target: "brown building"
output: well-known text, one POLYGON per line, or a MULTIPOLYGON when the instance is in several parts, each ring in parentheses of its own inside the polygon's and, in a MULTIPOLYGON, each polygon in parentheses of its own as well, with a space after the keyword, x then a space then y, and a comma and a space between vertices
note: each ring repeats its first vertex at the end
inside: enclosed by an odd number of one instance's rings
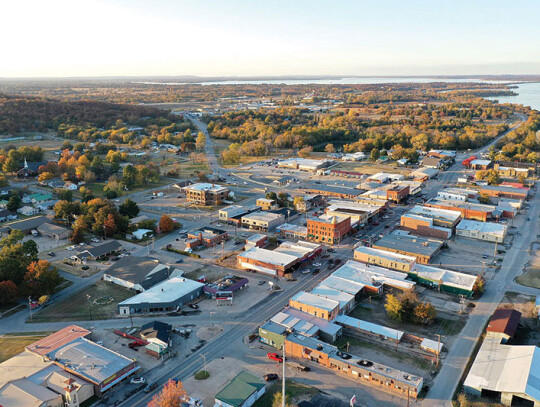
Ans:
POLYGON ((401 235, 387 234, 381 239, 374 243, 373 243, 372 247, 377 249, 384 250, 409 256, 413 256, 417 258, 417 263, 424 264, 428 264, 431 259, 439 252, 443 245, 443 241, 412 235, 401 235))
POLYGON ((492 213, 496 210, 496 206, 491 205, 471 203, 458 200, 451 200, 434 198, 424 203, 424 206, 441 209, 456 211, 460 212, 463 219, 471 219, 485 222, 492 217, 492 213))
POLYGON ((362 384, 405 398, 416 399, 423 386, 423 378, 358 357, 347 354, 336 347, 314 338, 297 333, 293 333, 288 335, 285 341, 285 350, 288 357, 310 360, 362 384))
POLYGON ((482 186, 480 190, 480 194, 485 194, 491 197, 500 197, 513 199, 524 200, 528 197, 529 189, 527 188, 518 188, 510 186, 501 186, 503 185, 495 186, 491 186, 482 186))
POLYGON ((340 242, 346 234, 350 232, 351 228, 351 221, 350 217, 343 217, 322 215, 318 218, 309 218, 307 222, 307 236, 308 240, 330 244, 335 244, 340 242))
POLYGON ((218 205, 228 198, 230 192, 228 188, 218 185, 207 183, 196 183, 183 188, 186 194, 187 201, 193 203, 204 205, 218 205))
POLYGON ((276 200, 265 198, 258 198, 256 202, 256 205, 260 207, 264 211, 275 210, 279 208, 279 206, 276 200))
POLYGON ((493 314, 486 330, 486 336, 498 338, 504 343, 514 336, 521 318, 522 314, 514 309, 498 308, 493 314))
POLYGON ((410 192, 410 189, 408 185, 407 186, 399 185, 395 185, 386 191, 387 193, 387 200, 394 201, 392 202, 398 203, 405 199, 409 196, 410 192))
POLYGON ((199 246, 211 247, 215 246, 219 244, 223 241, 226 241, 228 237, 228 233, 223 230, 207 226, 199 229, 192 232, 188 233, 188 240, 186 244, 187 247, 193 249, 199 246))

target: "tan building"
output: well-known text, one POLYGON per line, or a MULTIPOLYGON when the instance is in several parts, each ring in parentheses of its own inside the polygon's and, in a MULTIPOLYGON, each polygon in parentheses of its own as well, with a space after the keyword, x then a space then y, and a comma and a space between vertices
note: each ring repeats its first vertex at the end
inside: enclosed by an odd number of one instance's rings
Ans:
POLYGON ((186 194, 187 201, 193 203, 204 205, 218 205, 228 198, 230 192, 228 188, 219 185, 207 183, 196 183, 182 188, 186 194))
POLYGON ((263 198, 258 198, 256 202, 256 205, 260 207, 264 211, 274 210, 279 209, 279 205, 278 204, 275 200, 271 199, 263 198))
POLYGON ((316 317, 331 321, 339 314, 340 309, 338 301, 326 298, 305 291, 301 291, 289 300, 289 306, 316 317))
POLYGON ((244 228, 259 230, 264 231, 268 231, 272 230, 286 222, 285 221, 285 216, 280 214, 264 211, 266 212, 256 212, 246 215, 241 218, 241 223, 244 228))
POLYGON ((360 246, 354 250, 354 259, 365 263, 377 265, 382 267, 405 272, 410 272, 416 264, 416 258, 412 256, 400 255, 402 254, 377 249, 370 247, 360 246))

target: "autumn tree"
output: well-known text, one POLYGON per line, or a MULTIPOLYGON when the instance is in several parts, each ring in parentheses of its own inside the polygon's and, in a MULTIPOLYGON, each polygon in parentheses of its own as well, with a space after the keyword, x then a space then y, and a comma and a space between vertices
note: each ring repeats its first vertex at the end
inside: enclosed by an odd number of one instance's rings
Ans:
POLYGON ((328 143, 325 147, 325 152, 330 153, 335 153, 336 151, 336 150, 333 144, 332 143, 328 143))
POLYGON ((306 158, 310 156, 310 155, 313 151, 313 147, 312 146, 308 146, 303 148, 298 151, 298 156, 302 158, 306 158))
POLYGON ((198 132, 198 133, 195 144, 198 151, 202 151, 204 148, 206 144, 206 137, 204 133, 202 132, 198 132))
POLYGON ((370 158, 372 161, 375 161, 380 158, 380 150, 376 148, 371 149, 370 158))
POLYGON ((483 204, 489 204, 491 203, 491 199, 489 195, 488 194, 484 192, 485 193, 480 193, 478 197, 478 201, 483 204))
POLYGON ((56 268, 51 265, 47 260, 40 260, 30 263, 27 269, 27 272, 24 277, 25 283, 27 288, 28 294, 36 296, 45 294, 49 295, 53 293, 55 289, 61 281, 61 279, 56 268))
POLYGON ((107 218, 105 219, 103 223, 104 233, 106 236, 112 236, 116 233, 117 229, 117 227, 115 217, 113 213, 108 213, 107 218))
POLYGON ((70 240, 74 243, 78 244, 79 243, 84 242, 84 229, 80 227, 75 227, 77 228, 74 228, 72 233, 70 237, 70 240))
POLYGON ((14 282, 10 280, 0 281, 0 304, 8 304, 14 302, 17 296, 17 287, 14 282))
POLYGON ((159 221, 159 228, 162 233, 168 233, 174 230, 176 226, 176 224, 170 216, 163 214, 165 215, 162 215, 159 221))
POLYGON ((305 203, 304 198, 301 196, 295 196, 294 199, 293 204, 294 202, 294 207, 297 209, 305 203))
POLYGON ((414 318, 417 322, 425 325, 430 323, 434 320, 436 316, 436 312, 435 308, 431 303, 427 302, 418 302, 414 309, 414 318))
POLYGON ((54 174, 50 172, 41 172, 43 173, 39 174, 38 179, 39 182, 44 182, 53 178, 54 178, 54 174))
POLYGON ((403 322, 412 322, 426 324, 431 322, 436 316, 436 311, 432 304, 428 302, 420 302, 415 292, 404 292, 398 295, 389 294, 386 296, 385 309, 390 318, 403 322))
POLYGON ((154 396, 150 402, 149 401, 148 407, 177 407, 181 405, 183 400, 187 395, 186 391, 184 390, 182 382, 179 381, 169 380, 164 386, 162 390, 154 396))

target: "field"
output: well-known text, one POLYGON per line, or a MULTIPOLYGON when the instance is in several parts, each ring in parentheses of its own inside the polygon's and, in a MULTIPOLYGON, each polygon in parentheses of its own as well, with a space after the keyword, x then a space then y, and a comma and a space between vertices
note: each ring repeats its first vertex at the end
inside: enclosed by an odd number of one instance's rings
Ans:
POLYGON ((529 265, 526 269, 524 273, 516 278, 516 282, 523 285, 536 288, 540 288, 540 245, 536 244, 533 246, 534 256, 531 260, 529 265))
POLYGON ((25 347, 45 337, 45 335, 38 335, 34 336, 6 336, 0 337, 0 363, 24 351, 25 347))
POLYGON ((45 308, 34 315, 31 322, 73 321, 81 320, 108 319, 114 317, 117 303, 133 296, 134 292, 111 283, 100 280, 88 287, 68 298, 55 304, 45 308), (101 300, 101 304, 96 304, 93 300, 101 300))
MULTIPOLYGON (((317 388, 309 386, 287 379, 286 382, 286 387, 287 405, 291 405, 289 403, 296 405, 298 402, 306 400, 311 400, 314 396, 320 392, 317 388)), ((266 407, 274 405, 273 402, 275 395, 281 393, 281 382, 278 381, 269 386, 264 395, 252 406, 257 407, 266 407)))

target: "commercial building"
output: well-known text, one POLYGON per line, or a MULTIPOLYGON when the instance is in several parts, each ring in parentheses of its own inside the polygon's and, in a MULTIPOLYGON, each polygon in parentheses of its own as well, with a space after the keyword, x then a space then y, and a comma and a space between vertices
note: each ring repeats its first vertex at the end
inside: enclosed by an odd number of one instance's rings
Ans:
POLYGON ((507 406, 514 406, 518 405, 540 407, 540 387, 538 380, 540 373, 540 348, 535 346, 513 345, 502 344, 499 338, 492 338, 486 337, 474 361, 464 382, 464 392, 480 397, 481 396, 488 397, 495 402, 507 406))
POLYGON ((379 214, 386 208, 385 204, 372 201, 368 203, 334 200, 328 202, 329 206, 325 210, 326 215, 330 216, 347 217, 351 217, 351 224, 355 222, 361 225, 367 223, 368 220, 379 214))
MULTIPOLYGON (((350 260, 334 272, 331 277, 349 281, 363 286, 362 292, 378 294, 382 294, 385 287, 393 288, 405 291, 409 291, 414 290, 415 282, 407 280, 407 274, 372 265, 362 263, 350 260)), ((327 279, 322 282, 332 288, 332 282, 327 283, 327 279)))
POLYGON ((482 221, 484 222, 491 218, 496 207, 492 205, 465 202, 461 200, 455 200, 434 198, 427 201, 424 206, 435 208, 455 211, 459 211, 464 219, 472 219, 482 221))
POLYGON ((186 243, 186 247, 193 249, 199 246, 209 247, 213 247, 228 239, 228 233, 224 230, 208 226, 206 226, 199 229, 192 231, 187 234, 188 239, 186 243))
POLYGON ((88 260, 98 260, 103 258, 109 255, 117 252, 123 249, 121 243, 116 240, 111 240, 103 244, 79 251, 76 255, 79 261, 84 262, 88 260))
POLYGON ((259 206, 255 205, 244 206, 238 205, 231 205, 226 207, 219 210, 219 220, 222 222, 239 226, 241 225, 241 220, 242 216, 255 212, 262 210, 259 206))
POLYGON ((356 337, 367 337, 373 339, 382 340, 395 343, 399 343, 404 335, 404 332, 380 325, 350 317, 345 315, 338 315, 335 320, 336 323, 342 326, 347 334, 356 337))
POLYGON ((466 202, 470 199, 476 199, 478 195, 478 191, 473 189, 459 188, 448 188, 438 191, 437 198, 444 200, 453 200, 466 202))
POLYGON ((413 235, 407 235, 387 234, 381 239, 373 243, 372 247, 383 250, 416 257, 418 263, 427 264, 439 252, 443 245, 443 241, 421 237, 413 235))
POLYGON ((354 251, 354 259, 361 262, 377 265, 382 267, 405 272, 410 272, 416 263, 416 257, 404 255, 396 253, 364 246, 359 246, 354 251))
POLYGON ((251 407, 265 392, 266 387, 263 381, 255 376, 244 371, 242 371, 228 384, 216 394, 214 407, 251 407))
POLYGON ((182 188, 185 192, 187 201, 193 203, 204 205, 218 205, 228 198, 230 192, 228 188, 223 186, 207 183, 197 183, 182 188))
POLYGON ((490 167, 491 163, 491 160, 485 159, 475 159, 470 162, 470 167, 471 169, 480 170, 486 170, 490 167))
POLYGON ((461 219, 461 214, 458 212, 423 206, 415 206, 407 213, 401 216, 401 228, 414 233, 418 235, 442 239, 449 239, 452 235, 453 229, 461 219))
POLYGON ((499 243, 503 242, 507 232, 507 226, 499 223, 481 222, 472 220, 464 219, 456 226, 456 235, 464 237, 499 243))
POLYGON ((486 185, 481 187, 480 194, 485 194, 491 197, 500 197, 514 199, 518 199, 525 200, 528 196, 529 192, 529 188, 519 188, 508 186, 494 186, 486 185))
POLYGON ((346 355, 334 346, 310 337, 296 333, 288 334, 285 344, 286 354, 290 357, 310 360, 332 370, 345 375, 361 384, 365 385, 406 398, 416 399, 423 386, 423 378, 364 359, 351 355, 346 355))
POLYGON ((409 196, 410 192, 410 187, 407 185, 394 184, 390 188, 386 190, 386 196, 387 200, 389 200, 395 203, 399 203, 404 200, 409 196))
POLYGON ((411 178, 416 181, 426 181, 437 176, 439 174, 439 170, 432 168, 422 167, 414 171, 409 174, 410 178, 411 178))
POLYGON ((117 305, 119 316, 127 316, 136 314, 161 313, 175 311, 187 303, 194 300, 202 294, 204 284, 197 281, 190 280, 182 277, 173 277, 158 284, 128 299, 121 302, 117 305))
POLYGON ((240 253, 237 257, 237 264, 240 269, 258 271, 270 275, 283 277, 286 273, 290 273, 294 271, 294 266, 298 264, 298 258, 295 256, 282 253, 274 253, 274 251, 256 247, 255 247, 240 253))
POLYGON ((486 337, 495 338, 501 343, 505 343, 514 336, 518 327, 522 314, 514 309, 502 308, 497 308, 493 314, 486 330, 486 337))
POLYGON ((537 164, 533 163, 504 162, 499 162, 494 165, 494 170, 498 171, 500 178, 511 178, 515 179, 521 176, 528 178, 534 176, 536 173, 537 164))
POLYGON ((50 407, 63 407, 64 403, 61 394, 55 392, 46 387, 35 383, 25 378, 13 380, 0 387, 0 400, 2 407, 16 407, 27 406, 50 407))
POLYGON ((435 157, 425 157, 421 162, 422 165, 427 168, 433 168, 438 169, 442 167, 443 165, 443 160, 439 158, 435 157))
POLYGON ((59 240, 63 240, 69 238, 72 232, 70 229, 62 226, 47 222, 42 224, 37 227, 37 231, 43 236, 48 237, 52 239, 59 240))
POLYGON ((349 187, 329 185, 318 185, 314 186, 312 185, 305 188, 305 192, 309 194, 316 194, 324 196, 329 196, 342 199, 353 199, 361 195, 364 191, 357 189, 349 187))
POLYGON ((272 199, 262 198, 258 198, 256 202, 256 205, 260 207, 263 211, 274 210, 278 209, 280 207, 279 206, 276 200, 272 199))
POLYGON ((241 221, 242 227, 252 229, 264 231, 270 231, 274 229, 281 224, 285 223, 285 215, 264 211, 266 212, 256 212, 246 215, 242 216, 241 221))
POLYGON ((334 161, 330 160, 320 160, 300 158, 291 158, 278 162, 278 167, 283 168, 297 169, 306 171, 310 171, 314 172, 322 168, 328 167, 334 161))
POLYGON ((447 160, 454 160, 456 156, 457 152, 452 150, 441 150, 431 149, 427 154, 428 157, 436 157, 441 158, 447 160))
POLYGON ((311 315, 327 320, 332 320, 339 314, 339 302, 334 300, 329 299, 304 291, 300 291, 289 300, 289 306, 311 315))
POLYGON ((323 215, 317 218, 308 218, 307 223, 307 236, 308 240, 312 240, 329 244, 335 244, 340 242, 351 230, 351 217, 346 217, 323 215))
POLYGON ((5 226, 12 230, 18 230, 26 234, 30 234, 32 230, 36 230, 40 226, 45 223, 52 223, 52 220, 44 216, 36 216, 36 217, 25 219, 10 223, 5 226))
POLYGON ((146 257, 126 256, 114 263, 107 269, 103 275, 103 280, 110 282, 135 291, 141 292, 146 290, 158 283, 182 273, 181 271, 171 266, 160 264, 158 260, 146 257))
POLYGON ((322 246, 318 244, 310 242, 302 241, 295 242, 285 241, 278 246, 274 251, 274 253, 281 254, 286 254, 294 256, 297 258, 299 263, 303 262, 307 260, 311 260, 322 253, 322 246))
POLYGON ((295 210, 302 212, 306 212, 313 208, 323 206, 325 203, 325 199, 322 195, 314 194, 305 194, 300 196, 302 198, 295 206, 295 210))
POLYGON ((276 232, 282 236, 287 238, 300 239, 307 239, 307 227, 288 223, 284 223, 276 228, 276 232))
POLYGON ((265 247, 268 243, 268 236, 263 234, 255 234, 245 239, 245 250, 249 249, 253 247, 265 247))
POLYGON ((469 298, 473 295, 476 282, 479 277, 450 270, 434 267, 422 264, 418 264, 408 273, 408 277, 419 284, 425 286, 438 289, 440 291, 458 295, 463 295, 469 298))
POLYGON ((207 283, 203 288, 203 292, 208 296, 212 298, 217 298, 223 293, 228 293, 231 297, 236 292, 244 288, 248 285, 249 281, 247 278, 231 275, 230 274, 225 276, 221 279, 217 281, 211 283, 207 283))
POLYGON ((339 313, 349 313, 354 308, 355 304, 355 295, 351 294, 335 288, 325 285, 324 281, 318 285, 310 291, 310 293, 323 298, 339 302, 339 313))

